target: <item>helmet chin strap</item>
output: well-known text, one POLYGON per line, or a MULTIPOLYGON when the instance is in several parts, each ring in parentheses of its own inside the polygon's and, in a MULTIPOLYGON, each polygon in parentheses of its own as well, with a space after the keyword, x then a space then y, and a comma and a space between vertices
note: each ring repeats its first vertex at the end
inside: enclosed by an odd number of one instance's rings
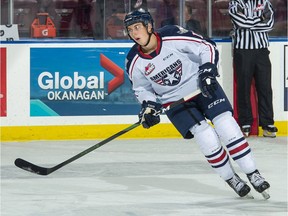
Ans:
POLYGON ((153 31, 150 33, 149 34, 147 29, 147 32, 149 36, 148 40, 146 44, 143 46, 146 46, 150 43, 151 37, 153 33, 153 31))

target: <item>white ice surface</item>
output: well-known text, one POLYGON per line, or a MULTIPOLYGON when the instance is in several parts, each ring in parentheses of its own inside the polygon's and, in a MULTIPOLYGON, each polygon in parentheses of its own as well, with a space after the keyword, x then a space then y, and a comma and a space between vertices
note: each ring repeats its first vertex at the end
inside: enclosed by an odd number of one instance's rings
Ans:
MULTIPOLYGON (((287 216, 287 137, 268 138, 256 137, 250 137, 249 141, 259 169, 262 174, 271 184, 269 200, 264 200, 260 194, 252 190, 255 200, 239 198, 233 190, 212 170, 204 158, 194 140, 172 139, 115 140, 101 147, 47 176, 40 176, 20 169, 14 165, 14 160, 19 157, 41 166, 52 167, 85 150, 99 141, 57 141, 17 142, 1 143, 1 216, 211 216, 287 216)), ((236 172, 244 179, 247 178, 233 161, 236 172)))

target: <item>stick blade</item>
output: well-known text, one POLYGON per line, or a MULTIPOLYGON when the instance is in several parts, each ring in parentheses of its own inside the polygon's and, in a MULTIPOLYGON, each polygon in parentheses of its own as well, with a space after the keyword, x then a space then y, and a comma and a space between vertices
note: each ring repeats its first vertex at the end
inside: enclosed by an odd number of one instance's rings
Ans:
POLYGON ((51 172, 49 172, 49 168, 46 168, 38 166, 27 161, 20 158, 17 158, 14 163, 16 166, 22 169, 35 174, 42 175, 47 175, 51 172))

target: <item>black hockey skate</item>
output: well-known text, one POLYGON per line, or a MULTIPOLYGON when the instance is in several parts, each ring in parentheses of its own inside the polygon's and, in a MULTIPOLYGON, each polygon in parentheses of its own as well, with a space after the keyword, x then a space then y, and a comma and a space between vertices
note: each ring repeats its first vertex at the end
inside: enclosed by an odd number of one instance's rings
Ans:
MULTIPOLYGON (((244 180, 243 180, 235 173, 233 177, 230 179, 226 180, 226 181, 231 188, 241 197, 249 196, 248 195, 251 189, 250 188, 246 183, 244 180)), ((252 197, 250 196, 250 198, 254 198, 252 197)))
POLYGON ((262 195, 265 199, 269 199, 270 197, 270 196, 267 191, 268 188, 270 188, 270 184, 266 181, 265 180, 261 175, 258 170, 256 170, 252 173, 247 175, 248 178, 250 182, 256 191, 262 194, 262 195))
POLYGON ((276 132, 278 132, 277 126, 276 128, 274 125, 267 125, 269 126, 264 126, 262 127, 263 131, 263 135, 264 137, 268 137, 275 138, 276 136, 276 132))

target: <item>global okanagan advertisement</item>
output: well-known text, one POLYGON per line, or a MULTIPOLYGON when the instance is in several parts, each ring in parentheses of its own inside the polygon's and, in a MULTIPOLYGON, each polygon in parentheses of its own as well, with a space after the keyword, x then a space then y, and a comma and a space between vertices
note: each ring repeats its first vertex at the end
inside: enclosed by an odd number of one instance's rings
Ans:
POLYGON ((130 81, 124 70, 125 66, 125 58, 129 48, 59 48, 55 48, 30 48, 30 116, 73 116, 96 115, 133 115, 138 114, 140 107, 133 94, 130 81))

